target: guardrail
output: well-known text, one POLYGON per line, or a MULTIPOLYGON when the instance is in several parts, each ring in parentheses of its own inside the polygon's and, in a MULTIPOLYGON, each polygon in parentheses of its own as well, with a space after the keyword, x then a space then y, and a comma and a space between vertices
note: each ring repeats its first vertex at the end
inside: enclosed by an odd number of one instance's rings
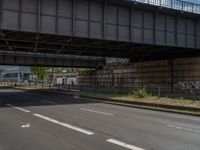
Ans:
POLYGON ((190 12, 198 14, 200 14, 200 4, 196 4, 191 2, 189 2, 178 0, 132 0, 130 1, 136 2, 149 4, 158 6, 165 7, 178 10, 190 12))

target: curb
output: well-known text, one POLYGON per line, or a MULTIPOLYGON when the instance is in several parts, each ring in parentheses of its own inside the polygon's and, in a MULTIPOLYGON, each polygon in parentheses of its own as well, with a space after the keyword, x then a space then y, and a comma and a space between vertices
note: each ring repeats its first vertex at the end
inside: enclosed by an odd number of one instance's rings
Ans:
MULTIPOLYGON (((151 103, 141 102, 131 101, 127 101, 112 99, 106 98, 94 97, 90 96, 78 95, 78 98, 85 98, 89 99, 93 101, 99 102, 116 105, 130 107, 138 108, 143 109, 158 111, 172 113, 182 114, 187 115, 196 116, 200 117, 200 108, 189 107, 181 106, 176 106, 161 104, 151 103)), ((51 94, 60 94, 72 97, 73 96, 75 96, 75 94, 68 94, 66 93, 53 90, 29 90, 21 88, 18 88, 16 89, 25 90, 29 92, 38 93, 45 92, 51 94)))
MULTIPOLYGON (((80 96, 80 98, 86 98, 91 99, 91 100, 100 102, 110 104, 122 106, 138 108, 143 109, 156 111, 172 113, 182 114, 185 115, 196 116, 200 117, 200 109, 196 110, 198 111, 184 110, 178 109, 178 107, 177 105, 176 107, 177 109, 171 108, 170 109, 171 104, 170 106, 166 105, 167 106, 167 108, 161 107, 162 106, 158 104, 154 104, 150 105, 149 103, 137 102, 130 102, 117 100, 111 99, 101 98, 85 96, 80 96)), ((161 105, 164 106, 165 106, 165 105, 161 105)))
POLYGON ((171 109, 185 111, 200 112, 200 108, 191 107, 179 106, 167 105, 163 104, 151 103, 144 102, 132 101, 127 101, 114 99, 104 98, 99 97, 98 99, 98 97, 94 97, 81 95, 81 97, 88 98, 92 98, 106 101, 115 102, 129 104, 135 105, 146 106, 155 107, 167 109, 171 109))

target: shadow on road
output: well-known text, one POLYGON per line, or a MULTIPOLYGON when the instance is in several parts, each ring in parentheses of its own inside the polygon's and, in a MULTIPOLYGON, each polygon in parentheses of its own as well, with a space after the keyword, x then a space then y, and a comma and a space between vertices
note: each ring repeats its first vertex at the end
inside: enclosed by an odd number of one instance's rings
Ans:
POLYGON ((5 107, 9 107, 4 104, 10 104, 21 107, 37 106, 62 105, 72 105, 90 103, 97 103, 95 102, 90 100, 74 98, 66 95, 61 95, 53 93, 53 90, 52 93, 40 92, 35 93, 32 91, 31 90, 23 91, 11 89, 0 89, 0 108, 5 107))

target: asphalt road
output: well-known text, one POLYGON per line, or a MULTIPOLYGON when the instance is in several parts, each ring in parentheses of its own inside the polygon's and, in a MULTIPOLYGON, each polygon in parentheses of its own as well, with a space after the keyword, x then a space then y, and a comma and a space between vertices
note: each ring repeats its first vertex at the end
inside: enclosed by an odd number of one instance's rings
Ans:
POLYGON ((62 95, 46 94, 37 94, 31 93, 8 89, 0 89, 0 150, 200 150, 200 118, 191 116, 169 113, 134 108, 100 103, 84 99, 71 98, 62 95))

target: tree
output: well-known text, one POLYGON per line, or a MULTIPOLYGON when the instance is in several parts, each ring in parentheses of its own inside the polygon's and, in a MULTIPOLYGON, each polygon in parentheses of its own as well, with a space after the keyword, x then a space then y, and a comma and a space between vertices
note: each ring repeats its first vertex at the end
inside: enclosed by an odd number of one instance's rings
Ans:
POLYGON ((54 68, 54 72, 57 73, 62 73, 66 72, 66 68, 58 67, 59 68, 54 68))
POLYGON ((31 70, 36 76, 36 81, 38 81, 42 82, 42 87, 46 78, 47 80, 48 74, 48 68, 44 67, 32 67, 31 70))

